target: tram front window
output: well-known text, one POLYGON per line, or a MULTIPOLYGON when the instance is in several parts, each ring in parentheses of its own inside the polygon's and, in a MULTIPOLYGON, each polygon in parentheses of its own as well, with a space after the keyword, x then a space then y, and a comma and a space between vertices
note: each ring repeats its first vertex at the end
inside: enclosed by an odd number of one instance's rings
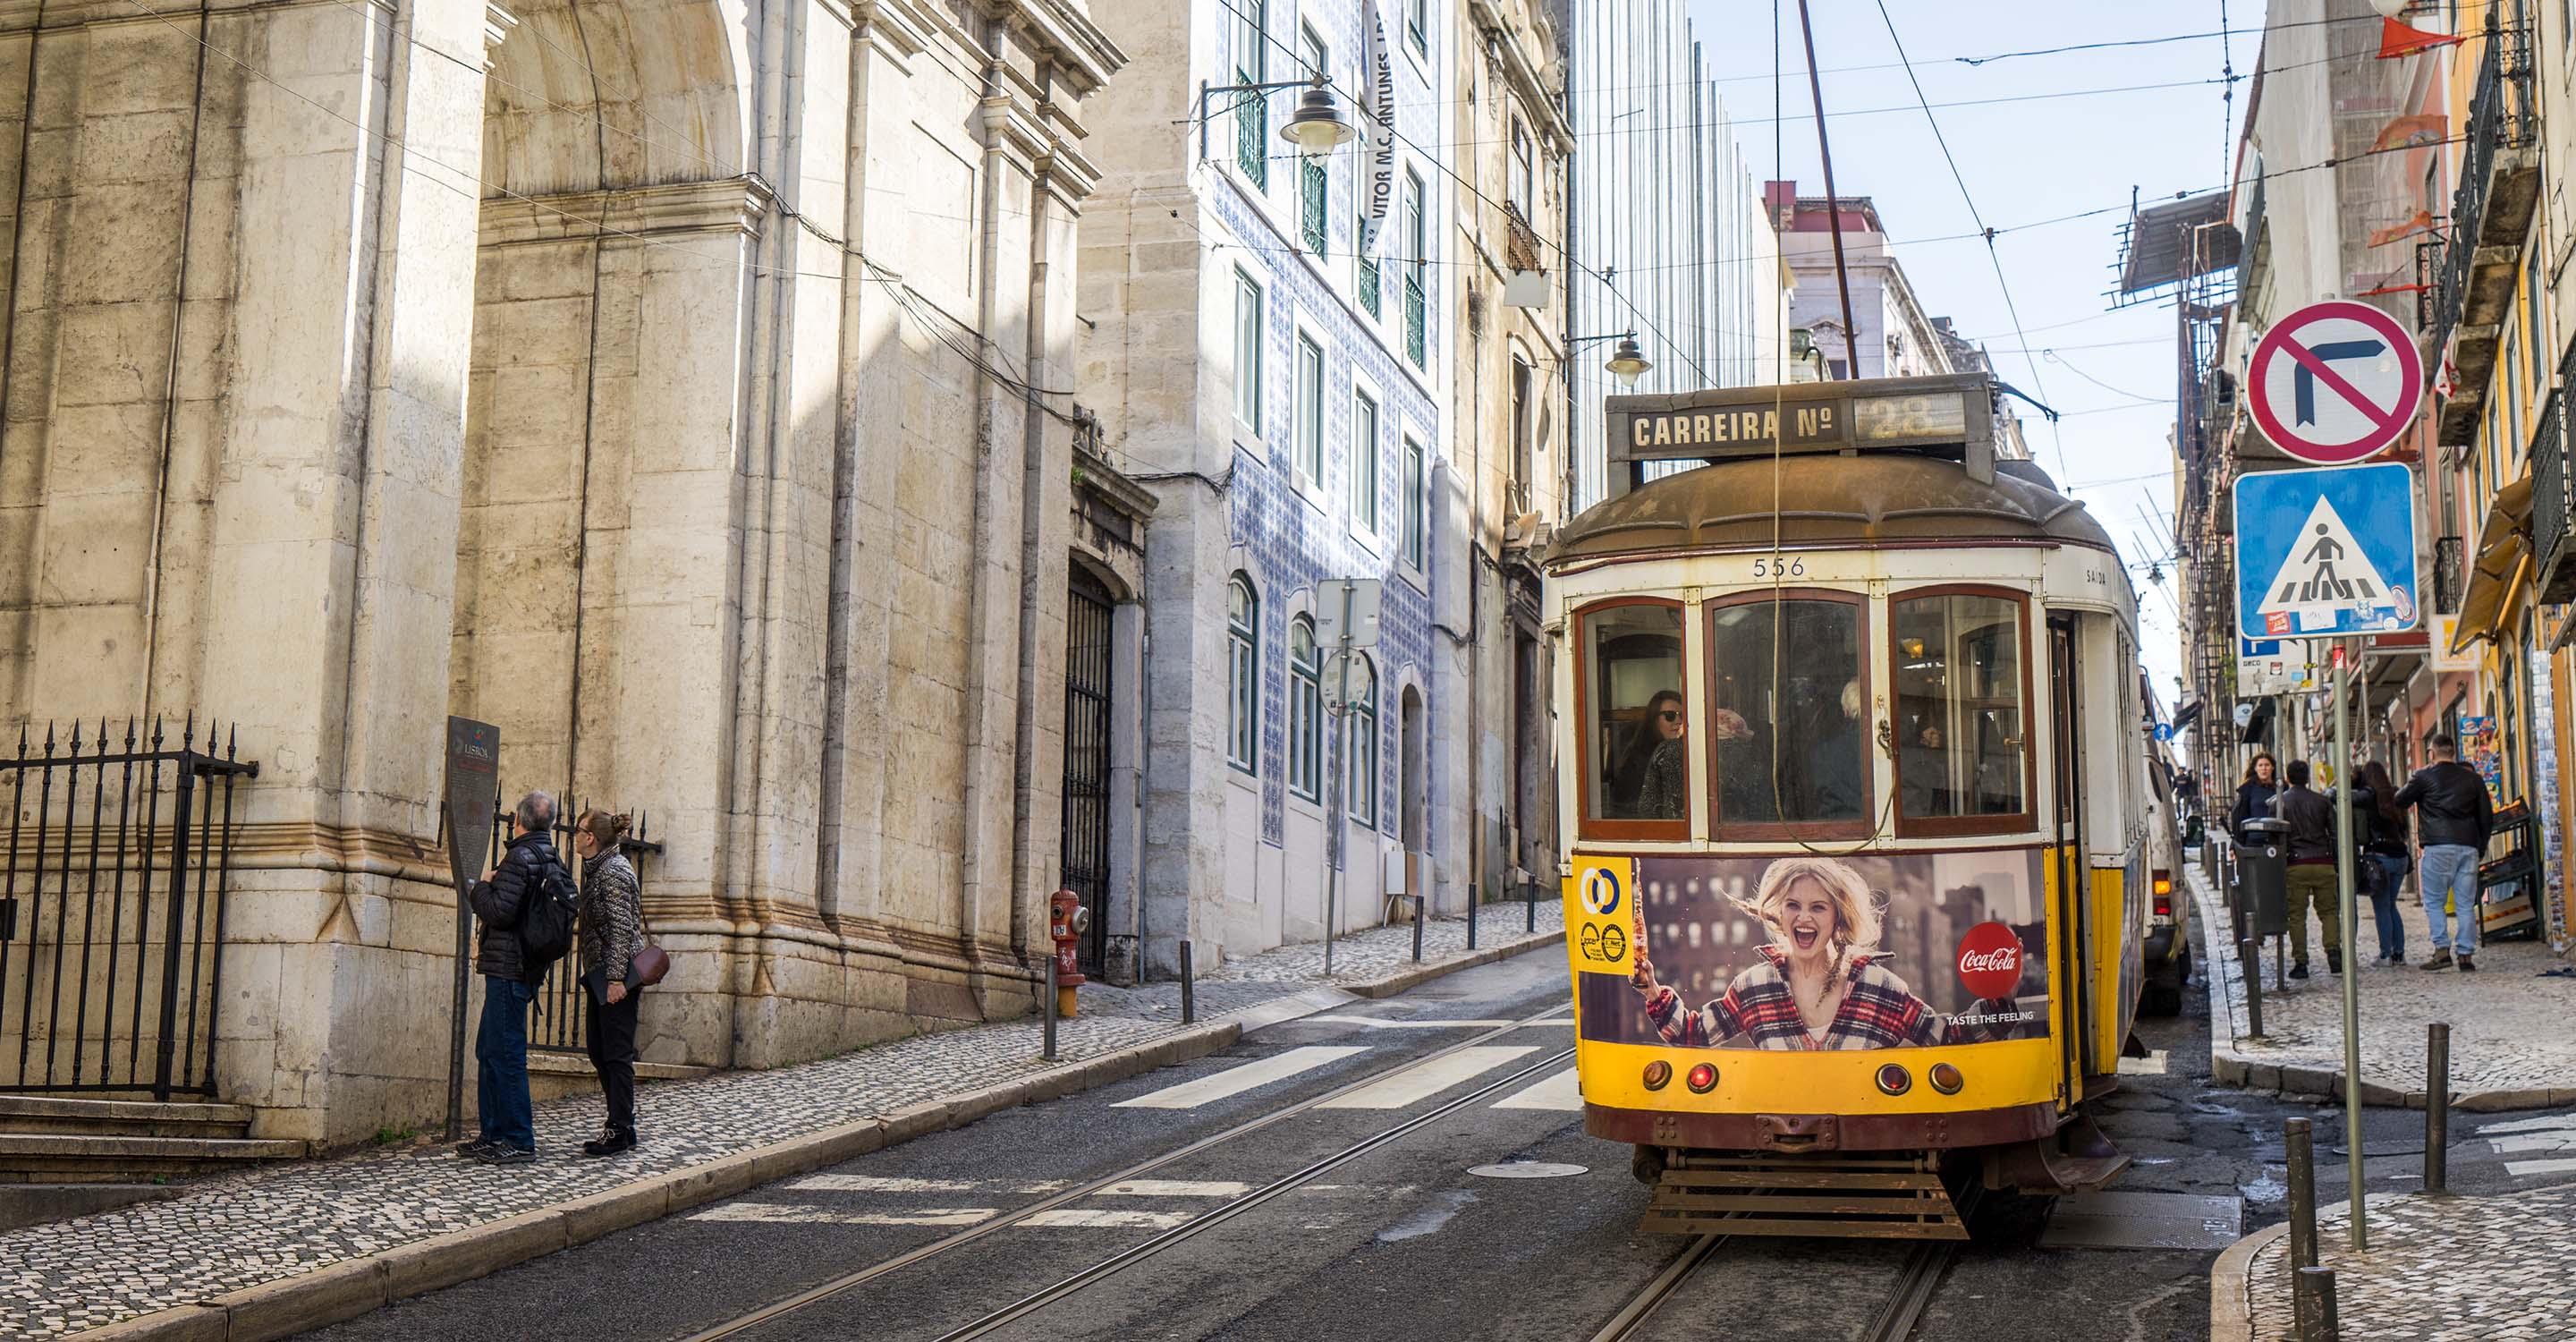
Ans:
POLYGON ((1714 607, 1710 612, 1709 642, 1716 712, 1704 730, 1713 743, 1712 776, 1720 828, 1861 821, 1869 816, 1865 689, 1861 673, 1861 612, 1858 602, 1816 598, 1774 599, 1766 596, 1714 607))
POLYGON ((1688 814, 1686 744, 1690 714, 1684 692, 1682 617, 1677 604, 1620 604, 1584 613, 1581 622, 1587 654, 1583 668, 1590 721, 1585 725, 1590 789, 1588 818, 1596 820, 1679 821, 1688 814))
POLYGON ((2016 599, 1950 591, 1890 601, 1899 801, 1903 819, 1936 821, 2019 816, 2028 813, 2023 692, 2022 606, 2016 599))

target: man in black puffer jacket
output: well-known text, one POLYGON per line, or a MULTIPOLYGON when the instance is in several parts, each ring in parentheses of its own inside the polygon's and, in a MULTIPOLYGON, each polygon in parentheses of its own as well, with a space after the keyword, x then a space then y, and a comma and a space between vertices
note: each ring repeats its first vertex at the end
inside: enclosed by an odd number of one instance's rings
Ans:
POLYGON ((542 791, 523 796, 515 809, 512 838, 504 857, 469 891, 469 902, 480 923, 475 969, 484 979, 484 1002, 477 1033, 479 1138, 459 1148, 460 1155, 490 1163, 515 1164, 534 1160, 533 1109, 526 1068, 528 1011, 546 966, 528 966, 517 930, 529 900, 562 864, 550 838, 557 810, 554 798, 542 791))
POLYGON ((2436 733, 2425 742, 2434 762, 2416 773, 2393 799, 2400 812, 2411 806, 2418 810, 2419 882, 2434 951, 2422 968, 2438 971, 2455 963, 2460 971, 2474 971, 2479 932, 2478 867, 2494 828, 2491 798, 2481 774, 2456 760, 2456 744, 2449 735, 2436 733), (2446 898, 2457 918, 2457 931, 2452 933, 2445 912, 2446 898))

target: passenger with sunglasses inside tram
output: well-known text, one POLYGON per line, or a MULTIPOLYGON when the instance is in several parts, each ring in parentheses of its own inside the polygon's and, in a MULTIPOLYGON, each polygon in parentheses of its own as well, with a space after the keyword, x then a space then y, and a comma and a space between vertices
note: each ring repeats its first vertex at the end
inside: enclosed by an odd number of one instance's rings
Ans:
POLYGON ((1687 762, 1684 750, 1686 719, 1683 697, 1677 691, 1665 690, 1654 695, 1620 755, 1607 782, 1614 815, 1636 819, 1677 819, 1683 816, 1687 791, 1687 762))

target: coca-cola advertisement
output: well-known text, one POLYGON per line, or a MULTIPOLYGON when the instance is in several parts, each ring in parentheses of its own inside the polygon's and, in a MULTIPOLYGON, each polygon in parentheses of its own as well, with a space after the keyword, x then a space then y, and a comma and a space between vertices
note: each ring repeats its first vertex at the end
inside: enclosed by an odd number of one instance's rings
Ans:
POLYGON ((1717 1048, 1860 1049, 1967 1044, 2044 1036, 2049 1022, 2047 927, 2041 913, 2042 867, 2039 849, 1883 855, 1578 859, 1574 943, 1583 1036, 1590 1041, 1717 1048))

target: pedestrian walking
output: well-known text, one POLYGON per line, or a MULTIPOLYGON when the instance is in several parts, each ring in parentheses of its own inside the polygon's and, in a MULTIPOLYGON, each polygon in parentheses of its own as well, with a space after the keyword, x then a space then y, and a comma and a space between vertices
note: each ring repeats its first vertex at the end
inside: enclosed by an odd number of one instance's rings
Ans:
POLYGON ((2312 905, 2322 929, 2328 972, 2340 973, 2340 918, 2336 887, 2336 834, 2332 803, 2307 786, 2311 773, 2307 760, 2293 760, 2284 771, 2288 785, 2275 800, 2280 817, 2288 821, 2287 913, 2293 960, 2289 978, 2308 978, 2307 915, 2312 905))
POLYGON ((550 836, 558 808, 552 796, 539 790, 523 796, 513 811, 513 836, 503 857, 469 890, 469 903, 480 923, 475 969, 484 979, 484 1001, 477 1032, 479 1137, 459 1148, 460 1155, 496 1164, 523 1164, 536 1158, 533 1112, 526 1067, 528 1011, 551 960, 529 954, 521 928, 533 901, 545 898, 548 881, 570 882, 550 836))
POLYGON ((632 826, 631 816, 589 810, 576 820, 573 846, 584 864, 580 892, 579 936, 588 1022, 588 1050, 606 1099, 606 1118, 601 1134, 581 1147, 586 1156, 607 1156, 633 1149, 638 1142, 634 1114, 634 1061, 641 986, 633 980, 632 961, 645 944, 639 881, 619 842, 632 826))
POLYGON ((2384 764, 2370 759, 2360 767, 2356 792, 2357 824, 2367 822, 2360 869, 2371 877, 2368 887, 2372 901, 2380 963, 2398 966, 2404 964, 2404 929, 2399 910, 2403 883, 2413 866, 2408 850, 2403 814, 2396 803, 2397 790, 2384 764))
POLYGON ((2482 776, 2456 760, 2456 742, 2449 734, 2436 733, 2426 740, 2433 763, 2416 773, 2393 799, 2398 810, 2416 809, 2420 864, 2419 884, 2433 948, 2423 967, 2435 971, 2456 965, 2462 972, 2474 971, 2478 937, 2478 867, 2494 828, 2492 803, 2482 776), (2456 916, 2456 928, 2446 913, 2446 905, 2456 916))
POLYGON ((2242 828, 2248 820, 2274 817, 2274 804, 2279 791, 2276 760, 2270 753, 2257 753, 2248 764, 2237 792, 2237 798, 2229 818, 2230 838, 2241 842, 2242 828))

